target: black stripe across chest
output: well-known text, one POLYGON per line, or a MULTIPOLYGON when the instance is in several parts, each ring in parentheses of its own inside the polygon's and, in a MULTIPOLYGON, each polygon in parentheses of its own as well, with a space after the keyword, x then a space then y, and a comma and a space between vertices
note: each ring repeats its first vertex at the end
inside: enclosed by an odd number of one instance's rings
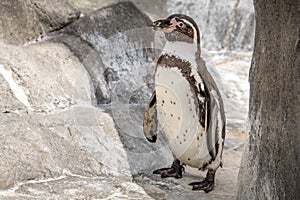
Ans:
POLYGON ((200 101, 199 96, 203 98, 205 98, 205 96, 201 90, 201 87, 198 87, 197 86, 198 84, 194 76, 194 74, 192 74, 192 67, 191 63, 185 60, 179 58, 173 55, 166 54, 162 54, 164 55, 161 55, 158 61, 158 65, 162 67, 171 68, 176 68, 180 71, 182 75, 188 82, 194 94, 195 101, 199 106, 199 121, 200 123, 204 128, 205 124, 205 112, 206 106, 205 101, 200 101), (199 88, 200 88, 200 92, 199 89, 199 88))

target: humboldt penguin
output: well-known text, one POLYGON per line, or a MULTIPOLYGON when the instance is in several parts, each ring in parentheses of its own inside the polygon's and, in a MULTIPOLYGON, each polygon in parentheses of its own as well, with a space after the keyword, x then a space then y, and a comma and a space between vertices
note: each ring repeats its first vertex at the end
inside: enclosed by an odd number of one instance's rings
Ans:
POLYGON ((144 117, 144 133, 148 141, 153 142, 157 140, 157 134, 160 130, 164 135, 170 148, 174 155, 175 159, 171 167, 156 170, 152 173, 161 175, 162 178, 170 177, 181 178, 184 171, 184 166, 187 165, 200 170, 208 170, 205 179, 198 182, 190 183, 192 190, 203 190, 208 193, 213 190, 215 183, 215 175, 217 170, 222 164, 222 154, 225 136, 225 116, 223 102, 220 93, 214 80, 205 65, 205 63, 201 57, 200 40, 200 33, 197 25, 191 17, 181 14, 174 14, 165 19, 154 21, 152 27, 165 33, 166 43, 162 52, 157 62, 155 74, 155 90, 152 95, 146 109, 144 117))

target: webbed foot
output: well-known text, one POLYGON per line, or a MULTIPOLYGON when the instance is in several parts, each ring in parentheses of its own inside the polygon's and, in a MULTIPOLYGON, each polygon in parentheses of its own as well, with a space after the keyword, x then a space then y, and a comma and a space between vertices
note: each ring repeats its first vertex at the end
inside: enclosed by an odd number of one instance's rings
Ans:
POLYGON ((207 193, 213 190, 214 188, 215 171, 213 170, 209 170, 207 173, 206 177, 203 181, 197 182, 193 182, 188 185, 194 186, 192 188, 192 190, 203 190, 207 193))
POLYGON ((159 169, 154 171, 153 174, 160 174, 161 176, 161 178, 173 177, 176 178, 182 178, 182 172, 184 172, 184 166, 182 163, 181 165, 179 160, 175 160, 172 165, 171 168, 165 168, 159 169))

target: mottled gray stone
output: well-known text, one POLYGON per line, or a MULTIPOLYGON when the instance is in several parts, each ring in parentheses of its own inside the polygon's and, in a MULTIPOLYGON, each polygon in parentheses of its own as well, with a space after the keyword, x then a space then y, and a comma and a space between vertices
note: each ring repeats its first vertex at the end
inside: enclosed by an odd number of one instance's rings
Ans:
POLYGON ((0 44, 1 48, 0 53, 0 62, 4 67, 6 71, 12 72, 12 76, 14 80, 23 90, 27 97, 29 105, 26 105, 29 109, 41 112, 47 112, 56 109, 63 109, 75 103, 90 103, 92 98, 92 89, 90 86, 89 77, 81 63, 79 63, 77 58, 62 44, 42 43, 39 43, 24 47, 20 47, 0 44))
POLYGON ((1 99, 0 136, 0 172, 1 176, 0 189, 11 187, 16 183, 33 179, 43 179, 60 176, 66 170, 76 174, 88 176, 123 176, 130 180, 130 172, 125 152, 119 139, 118 133, 114 128, 112 119, 100 110, 91 106, 91 86, 88 74, 75 56, 62 44, 40 43, 24 47, 19 47, 1 44, 0 56, 1 73, 1 97, 9 98, 5 101, 1 99), (26 98, 19 97, 23 91, 26 98))
POLYGON ((249 130, 239 177, 239 187, 237 199, 270 199, 274 200, 289 199, 300 199, 299 186, 299 132, 300 128, 299 121, 300 117, 299 96, 300 87, 299 70, 300 63, 299 50, 299 1, 270 1, 254 0, 256 16, 256 33, 254 51, 250 72, 249 130))
MULTIPOLYGON (((158 17, 165 17, 165 13, 167 12, 166 5, 167 1, 163 0, 151 0, 153 1, 145 0, 129 0, 132 2, 142 11, 146 13, 151 19, 154 19, 158 17)), ((69 0, 78 6, 84 14, 87 14, 94 11, 95 10, 108 6, 112 4, 118 3, 125 0, 69 0)))
MULTIPOLYGON (((61 42, 67 45, 81 61, 89 73, 92 78, 95 94, 97 104, 107 103, 111 102, 111 92, 113 92, 111 86, 114 82, 118 81, 119 73, 125 70, 119 62, 117 69, 111 65, 116 65, 116 59, 120 58, 133 51, 137 51, 137 49, 131 49, 127 47, 141 41, 146 43, 138 45, 141 47, 150 47, 151 45, 149 41, 153 42, 153 33, 144 31, 143 34, 136 34, 134 30, 139 30, 145 28, 151 24, 151 20, 132 3, 128 1, 123 2, 118 2, 106 7, 103 7, 87 14, 63 30, 63 35, 50 40, 57 42, 61 42), (114 52, 118 52, 118 54, 115 53, 116 58, 110 58, 103 61, 103 58, 106 58, 106 54, 112 53, 114 52), (123 38, 123 41, 117 42, 112 40, 122 40, 119 35, 125 35, 129 33, 129 36, 123 38), (134 34, 134 38, 128 38, 133 34, 134 34), (108 46, 114 42, 115 42, 114 46, 108 46)), ((131 63, 133 58, 128 58, 131 63)))
POLYGON ((39 39, 41 37, 46 33, 60 29, 76 20, 79 16, 80 12, 77 7, 70 3, 66 0, 57 0, 53 1, 47 0, 2 0, 0 4, 0 10, 1 14, 0 19, 0 39, 6 43, 15 44, 22 44, 39 39))
POLYGON ((0 75, 0 83, 1 87, 0 94, 1 98, 0 99, 0 112, 2 112, 2 113, 14 111, 26 108, 26 106, 20 102, 16 100, 16 98, 10 88, 9 85, 2 75, 1 77, 0 75))
POLYGON ((67 0, 31 0, 31 5, 34 9, 39 19, 39 21, 42 25, 44 29, 45 32, 51 32, 59 30, 73 22, 79 18, 80 14, 80 12, 78 8, 67 0))
POLYGON ((27 42, 31 41, 37 38, 43 34, 43 28, 39 21, 38 17, 36 13, 33 8, 29 5, 29 1, 8 0, 4 0, 0 2, 0 13, 1 11, 0 20, 0 39, 8 43, 15 44, 23 44, 27 42))
POLYGON ((179 0, 168 0, 167 3, 168 14, 180 13, 188 15, 192 17, 198 23, 201 33, 202 40, 201 41, 202 45, 209 50, 218 50, 222 49, 231 50, 236 50, 238 49, 248 51, 253 48, 254 28, 254 11, 252 1, 246 0, 229 0, 224 1, 216 0, 187 0, 183 1, 179 0))
POLYGON ((109 6, 100 9, 93 12, 89 15, 84 16, 64 29, 64 33, 69 34, 80 36, 85 35, 100 35, 104 37, 104 38, 108 38, 116 34, 133 29, 142 28, 151 25, 151 21, 148 16, 141 12, 137 8, 134 4, 129 1, 121 1, 123 2, 113 4, 109 6))

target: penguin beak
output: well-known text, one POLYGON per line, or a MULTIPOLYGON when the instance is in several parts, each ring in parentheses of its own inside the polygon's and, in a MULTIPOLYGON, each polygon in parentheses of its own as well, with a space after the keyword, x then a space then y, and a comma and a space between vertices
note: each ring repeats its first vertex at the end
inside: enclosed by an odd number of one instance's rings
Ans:
POLYGON ((155 30, 160 30, 164 32, 172 32, 174 29, 172 25, 173 25, 169 19, 162 19, 160 20, 154 21, 152 25, 152 26, 154 29, 155 30))

